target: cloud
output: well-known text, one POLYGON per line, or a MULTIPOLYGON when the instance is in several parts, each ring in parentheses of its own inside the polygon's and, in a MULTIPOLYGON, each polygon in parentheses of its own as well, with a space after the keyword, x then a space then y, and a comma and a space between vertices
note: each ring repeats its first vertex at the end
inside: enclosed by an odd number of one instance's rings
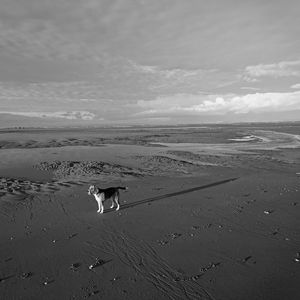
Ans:
POLYGON ((88 105, 96 102, 99 103, 107 103, 113 100, 105 97, 101 83, 82 81, 74 81, 72 82, 57 82, 35 83, 23 83, 23 84, 12 82, 0 82, 0 99, 2 102, 0 104, 0 109, 4 107, 1 105, 5 101, 7 102, 13 100, 18 100, 20 104, 26 101, 29 103, 35 103, 35 105, 45 105, 51 102, 51 105, 59 104, 60 106, 69 105, 70 101, 79 107, 83 105, 88 105))
POLYGON ((260 90, 260 88, 254 87, 240 87, 241 90, 249 90, 256 91, 260 90))
MULTIPOLYGON (((19 99, 20 103, 27 101, 30 103, 34 102, 39 105, 38 109, 45 111, 43 105, 52 102, 62 105, 58 110, 66 110, 64 105, 73 100, 78 102, 73 110, 81 110, 83 107, 78 104, 86 99, 86 105, 94 100, 99 104, 111 100, 121 102, 135 101, 139 99, 152 99, 161 95, 184 93, 197 93, 212 94, 211 90, 215 89, 219 90, 233 83, 232 79, 234 76, 228 72, 224 72, 211 69, 164 68, 157 66, 151 66, 138 64, 126 59, 119 59, 107 66, 102 66, 97 73, 95 78, 84 78, 80 80, 56 82, 55 81, 35 82, 36 83, 15 81, 5 82, 0 82, 0 99, 6 101, 5 99, 19 99)), ((0 100, 0 108, 0 109, 11 110, 4 107, 0 100)))
POLYGON ((3 53, 8 53, 21 56, 28 58, 33 58, 52 60, 56 59, 61 60, 100 61, 104 59, 104 55, 92 48, 87 47, 84 43, 75 40, 60 31, 53 23, 44 21, 44 22, 33 20, 22 20, 24 21, 14 26, 1 22, 0 23, 0 43, 3 53))
POLYGON ((283 61, 278 63, 268 64, 261 64, 249 66, 246 67, 244 73, 244 80, 245 80, 249 82, 253 82, 257 81, 257 78, 264 77, 272 77, 276 78, 281 77, 300 76, 300 60, 296 60, 292 61, 283 61))
POLYGON ((153 74, 158 75, 162 77, 164 77, 168 79, 173 78, 180 78, 182 79, 186 77, 195 76, 202 76, 206 73, 209 72, 213 72, 216 70, 189 69, 191 70, 178 68, 168 69, 164 69, 157 66, 141 65, 136 63, 132 61, 130 61, 131 64, 134 69, 138 72, 148 74, 153 74))
POLYGON ((129 59, 127 69, 128 71, 126 75, 136 79, 136 82, 143 86, 143 90, 147 89, 147 93, 152 93, 151 97, 163 94, 188 93, 188 92, 195 93, 199 93, 199 92, 208 94, 211 89, 219 89, 230 86, 238 81, 237 77, 233 72, 220 70, 211 68, 186 68, 182 67, 170 68, 164 68, 160 66, 139 64, 129 59))
POLYGON ((293 85, 289 88, 296 89, 300 89, 300 83, 298 83, 293 85))
POLYGON ((4 111, 0 111, 0 113, 5 114, 17 115, 21 116, 39 118, 61 118, 71 120, 83 120, 88 121, 93 120, 96 116, 96 115, 90 112, 86 111, 68 111, 48 112, 20 112, 4 111))
POLYGON ((137 114, 143 115, 168 114, 213 114, 223 115, 228 113, 241 114, 252 112, 256 113, 267 112, 283 112, 287 111, 300 110, 300 91, 289 93, 257 93, 242 95, 235 95, 231 94, 225 95, 200 95, 182 94, 165 97, 158 97, 156 100, 148 101, 141 100, 136 103, 143 110, 137 114))

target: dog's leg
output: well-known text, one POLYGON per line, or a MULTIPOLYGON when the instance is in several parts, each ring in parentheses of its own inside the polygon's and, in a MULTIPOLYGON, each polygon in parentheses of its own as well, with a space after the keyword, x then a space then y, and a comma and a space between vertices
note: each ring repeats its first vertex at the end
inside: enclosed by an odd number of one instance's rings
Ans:
POLYGON ((98 207, 97 213, 101 213, 102 207, 102 205, 101 200, 97 199, 98 207))
POLYGON ((100 213, 103 214, 104 210, 104 204, 103 204, 105 199, 105 195, 103 194, 101 194, 101 199, 100 197, 101 201, 101 209, 100 213))
POLYGON ((111 204, 110 208, 114 208, 114 204, 115 204, 113 197, 111 200, 112 200, 112 204, 111 204))
POLYGON ((104 210, 104 206, 102 202, 101 203, 101 209, 100 214, 103 214, 104 210))
POLYGON ((115 202, 117 206, 116 210, 117 212, 120 208, 119 200, 119 196, 117 193, 114 198, 114 202, 115 202))
POLYGON ((97 195, 94 195, 96 202, 97 200, 98 208, 97 213, 101 212, 100 211, 100 202, 97 195))
POLYGON ((104 210, 104 207, 102 201, 102 195, 98 196, 95 197, 98 204, 98 208, 97 213, 101 213, 102 214, 104 210))
POLYGON ((98 206, 99 208, 97 212, 101 214, 103 214, 104 210, 104 206, 101 200, 98 202, 98 206))
POLYGON ((100 210, 100 214, 103 214, 104 210, 104 207, 103 202, 104 198, 102 194, 100 197, 100 203, 101 209, 100 210))

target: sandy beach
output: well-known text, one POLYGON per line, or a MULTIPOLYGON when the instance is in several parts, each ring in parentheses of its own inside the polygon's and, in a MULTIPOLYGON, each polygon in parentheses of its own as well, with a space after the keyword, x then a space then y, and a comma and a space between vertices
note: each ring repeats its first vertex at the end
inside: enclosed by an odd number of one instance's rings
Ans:
POLYGON ((265 300, 299 299, 300 263, 300 220, 299 216, 300 174, 300 123, 275 123, 265 124, 109 128, 5 129, 0 130, 0 299, 8 299, 180 299, 265 300), (129 191, 121 191, 121 207, 119 212, 109 208, 110 204, 106 202, 104 214, 97 214, 97 202, 86 193, 90 184, 102 187, 127 186, 129 191))

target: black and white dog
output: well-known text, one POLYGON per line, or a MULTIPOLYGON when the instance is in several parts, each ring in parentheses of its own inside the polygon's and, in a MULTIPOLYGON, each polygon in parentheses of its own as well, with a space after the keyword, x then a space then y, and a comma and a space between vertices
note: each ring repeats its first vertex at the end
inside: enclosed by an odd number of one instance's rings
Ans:
POLYGON ((120 207, 119 201, 120 195, 119 191, 120 189, 125 190, 129 189, 126 187, 111 187, 104 189, 99 188, 93 185, 91 185, 88 190, 88 195, 94 195, 95 198, 98 204, 98 210, 97 212, 103 214, 104 210, 103 202, 111 198, 112 204, 110 208, 114 208, 115 204, 117 206, 115 211, 118 211, 120 207))

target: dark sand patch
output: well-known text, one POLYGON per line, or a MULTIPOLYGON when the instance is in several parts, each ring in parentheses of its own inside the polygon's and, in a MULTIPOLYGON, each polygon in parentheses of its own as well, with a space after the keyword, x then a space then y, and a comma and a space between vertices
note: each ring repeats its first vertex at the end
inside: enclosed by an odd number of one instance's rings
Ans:
POLYGON ((82 139, 72 138, 68 138, 70 139, 60 139, 62 140, 55 139, 51 139, 44 141, 37 140, 25 141, 12 141, 4 140, 0 141, 0 149, 23 149, 44 148, 53 148, 57 147, 76 146, 98 146, 96 147, 104 146, 104 140, 100 138, 96 138, 88 140, 82 139))
POLYGON ((181 158, 182 159, 188 160, 194 163, 195 163, 208 166, 229 166, 228 157, 230 156, 226 155, 217 155, 203 154, 199 154, 187 151, 173 150, 170 150, 166 151, 166 154, 181 158))
POLYGON ((201 165, 209 167, 219 167, 240 168, 249 170, 252 169, 268 169, 289 168, 291 164, 299 163, 290 155, 286 155, 285 151, 277 150, 250 150, 245 153, 241 152, 237 154, 233 153, 228 154, 221 153, 212 155, 208 153, 197 153, 189 151, 173 150, 168 150, 165 154, 171 155, 176 158, 181 159, 187 160, 192 163, 201 165))
POLYGON ((86 177, 91 178, 95 177, 99 179, 102 177, 100 176, 107 177, 121 178, 124 177, 137 177, 145 175, 143 171, 123 166, 116 164, 110 164, 105 162, 97 161, 61 161, 57 160, 52 162, 42 162, 34 167, 43 170, 53 171, 54 176, 56 179, 77 178, 82 178, 86 177))
POLYGON ((165 175, 171 172, 171 173, 188 174, 200 169, 200 166, 195 163, 184 160, 172 158, 167 156, 161 155, 151 155, 147 156, 139 156, 133 157, 140 162, 142 167, 149 171, 153 174, 158 175, 165 175))

